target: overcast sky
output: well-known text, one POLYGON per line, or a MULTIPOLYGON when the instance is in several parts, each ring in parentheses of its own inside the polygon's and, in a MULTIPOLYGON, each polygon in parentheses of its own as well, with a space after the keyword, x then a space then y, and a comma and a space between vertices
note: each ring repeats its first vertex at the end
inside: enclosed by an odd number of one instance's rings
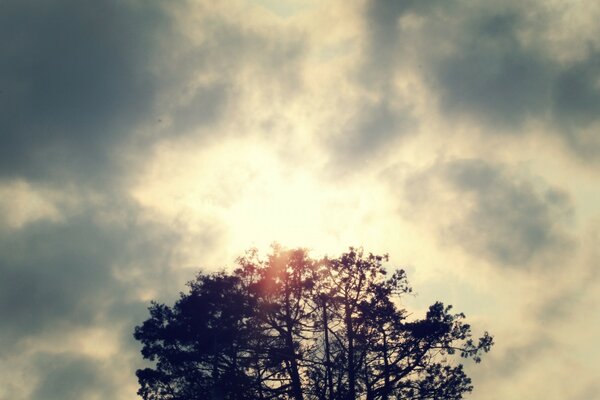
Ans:
POLYGON ((480 365, 468 365, 475 388, 471 400, 587 400, 600 398, 600 269, 600 1, 523 0, 483 1, 433 0, 326 1, 294 0, 228 1, 54 0, 1 0, 0 15, 0 400, 91 400, 98 399, 135 400, 137 387, 134 371, 143 364, 132 328, 146 319, 149 300, 171 302, 200 268, 209 271, 227 267, 250 246, 265 250, 274 240, 288 247, 309 247, 314 256, 335 255, 352 245, 391 256, 391 265, 405 267, 418 295, 403 302, 417 315, 437 299, 465 312, 476 333, 490 330, 497 344, 480 365))

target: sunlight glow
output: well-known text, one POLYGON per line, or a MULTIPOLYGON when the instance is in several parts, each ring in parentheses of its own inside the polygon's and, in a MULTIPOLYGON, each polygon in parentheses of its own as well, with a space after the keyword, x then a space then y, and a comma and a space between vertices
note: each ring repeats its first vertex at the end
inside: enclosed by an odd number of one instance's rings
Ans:
POLYGON ((389 205, 382 188, 364 181, 354 180, 351 187, 323 182, 310 167, 292 168, 280 159, 275 151, 264 144, 238 141, 221 142, 213 147, 192 149, 165 147, 158 150, 152 168, 145 172, 132 192, 134 198, 156 214, 182 223, 191 230, 201 229, 207 225, 217 225, 227 238, 230 256, 234 257, 250 247, 266 249, 275 241, 285 246, 293 247, 304 246, 320 254, 338 252, 353 244, 384 247, 382 233, 388 231, 381 225, 389 223, 389 205))

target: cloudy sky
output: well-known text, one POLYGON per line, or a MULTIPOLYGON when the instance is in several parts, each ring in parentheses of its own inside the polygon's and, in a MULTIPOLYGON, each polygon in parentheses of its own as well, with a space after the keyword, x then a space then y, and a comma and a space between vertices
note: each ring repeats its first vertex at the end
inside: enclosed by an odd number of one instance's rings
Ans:
POLYGON ((313 249, 313 255, 335 255, 352 244, 373 252, 389 252, 393 265, 405 267, 418 296, 404 301, 416 314, 438 299, 466 313, 476 332, 491 331, 497 344, 480 365, 468 367, 475 384, 474 400, 600 399, 600 344, 600 307, 600 1, 512 0, 506 1, 412 0, 342 1, 332 0, 182 1, 2 0, 0 6, 0 400, 53 400, 136 399, 135 369, 143 365, 131 330, 145 319, 149 300, 172 301, 200 267, 210 271, 229 266, 250 246, 266 250, 271 242, 313 249))

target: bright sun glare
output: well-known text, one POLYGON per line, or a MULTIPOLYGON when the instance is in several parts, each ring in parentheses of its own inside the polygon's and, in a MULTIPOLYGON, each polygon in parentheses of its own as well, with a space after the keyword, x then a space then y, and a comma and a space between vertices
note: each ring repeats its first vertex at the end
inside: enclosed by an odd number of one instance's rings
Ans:
POLYGON ((352 244, 367 244, 377 228, 368 222, 386 220, 380 216, 386 212, 385 196, 372 190, 366 191, 360 181, 354 180, 351 187, 323 183, 311 168, 286 169, 276 153, 266 146, 238 140, 224 142, 213 147, 203 148, 160 148, 150 169, 146 171, 133 191, 134 198, 159 216, 173 219, 183 223, 187 229, 193 230, 210 225, 215 226, 226 235, 230 248, 229 252, 234 256, 250 247, 265 249, 275 241, 289 247, 305 246, 319 253, 330 253, 339 251, 352 244))

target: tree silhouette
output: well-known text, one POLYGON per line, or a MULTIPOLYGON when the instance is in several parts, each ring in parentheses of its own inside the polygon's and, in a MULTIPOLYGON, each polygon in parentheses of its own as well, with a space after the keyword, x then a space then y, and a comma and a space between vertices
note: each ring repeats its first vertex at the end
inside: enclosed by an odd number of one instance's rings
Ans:
POLYGON ((200 274, 189 285, 189 293, 182 293, 173 307, 152 302, 149 319, 135 329, 134 337, 143 344, 142 356, 154 363, 152 368, 137 370, 140 387, 138 394, 145 400, 244 399, 318 400, 460 399, 473 388, 459 361, 460 357, 480 362, 482 354, 490 350, 494 340, 488 333, 474 340, 462 313, 453 314, 450 307, 438 302, 430 306, 423 319, 409 319, 408 313, 398 306, 398 299, 411 292, 404 270, 398 270, 389 275, 384 265, 389 257, 363 253, 361 249, 352 248, 337 258, 311 259, 304 249, 285 250, 275 245, 271 254, 263 261, 254 250, 238 259, 238 267, 232 273, 200 274))

